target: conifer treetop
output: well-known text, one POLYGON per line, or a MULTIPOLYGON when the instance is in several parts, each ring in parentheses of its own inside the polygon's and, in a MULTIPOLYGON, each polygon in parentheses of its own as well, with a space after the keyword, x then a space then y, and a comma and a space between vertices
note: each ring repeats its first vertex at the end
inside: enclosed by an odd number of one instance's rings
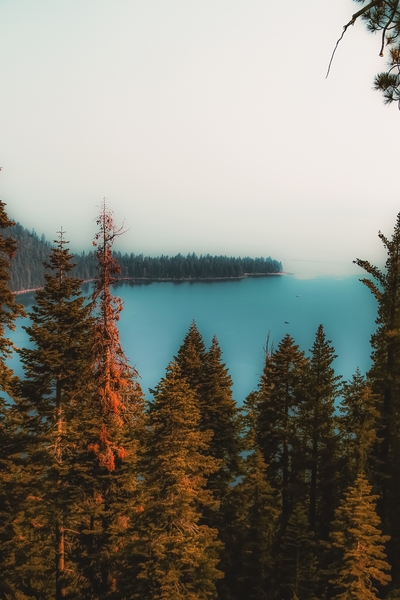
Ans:
POLYGON ((103 423, 100 430, 98 445, 92 446, 99 457, 100 463, 111 471, 115 468, 115 456, 124 456, 124 449, 115 444, 110 433, 110 423, 117 426, 122 425, 124 416, 135 410, 135 399, 141 398, 141 391, 135 379, 138 375, 137 371, 129 362, 121 346, 119 331, 117 325, 123 306, 122 298, 112 295, 111 286, 115 283, 115 275, 120 272, 120 268, 112 253, 112 247, 115 239, 124 233, 123 227, 117 228, 114 223, 113 215, 104 197, 99 216, 96 220, 99 230, 94 239, 93 244, 97 249, 95 253, 98 269, 98 277, 95 282, 92 300, 96 318, 93 352, 93 366, 96 392, 100 409, 103 416, 103 423))
POLYGON ((376 512, 376 501, 378 497, 371 493, 372 489, 364 473, 360 472, 357 477, 353 486, 350 486, 336 512, 331 537, 333 544, 341 553, 341 558, 332 568, 334 575, 331 580, 338 592, 335 596, 335 600, 378 600, 376 585, 386 586, 391 580, 390 567, 387 561, 384 544, 391 538, 381 533, 380 526, 380 519, 376 512))

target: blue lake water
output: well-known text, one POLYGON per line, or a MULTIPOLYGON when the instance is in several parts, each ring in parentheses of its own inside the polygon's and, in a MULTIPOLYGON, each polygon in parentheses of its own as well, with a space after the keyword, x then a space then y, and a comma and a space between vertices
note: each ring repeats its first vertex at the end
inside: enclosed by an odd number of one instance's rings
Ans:
MULTIPOLYGON (((284 275, 224 282, 202 283, 154 283, 147 285, 118 284, 114 292, 124 300, 124 307, 119 324, 122 344, 126 354, 141 374, 141 383, 146 396, 150 397, 148 389, 154 387, 165 373, 165 368, 176 354, 193 318, 208 347, 215 333, 223 353, 223 357, 234 382, 234 397, 240 405, 248 393, 256 388, 263 367, 264 351, 268 331, 276 349, 284 334, 289 333, 307 355, 313 343, 317 327, 322 323, 327 336, 331 340, 338 356, 334 365, 337 374, 349 379, 358 366, 363 373, 370 367, 370 336, 375 330, 376 302, 367 288, 354 276, 301 279, 291 275, 284 275)), ((17 330, 10 335, 18 346, 26 346, 29 342, 19 320, 17 330)), ((28 309, 32 305, 34 294, 25 294, 17 297, 28 309)), ((12 364, 17 372, 21 373, 17 360, 13 359, 12 364)))

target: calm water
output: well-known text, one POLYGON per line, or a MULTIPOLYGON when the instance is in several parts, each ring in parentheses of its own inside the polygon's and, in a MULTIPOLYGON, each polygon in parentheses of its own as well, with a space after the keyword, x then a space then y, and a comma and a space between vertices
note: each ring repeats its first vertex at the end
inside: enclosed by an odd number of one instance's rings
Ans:
MULTIPOLYGON (((334 364, 337 373, 349 379, 358 365, 363 373, 370 367, 370 351, 369 338, 375 329, 376 303, 369 291, 358 280, 358 276, 338 277, 319 277, 312 279, 300 279, 293 276, 277 276, 229 282, 203 283, 156 283, 134 286, 127 284, 117 285, 116 292, 125 301, 120 323, 121 338, 124 350, 141 375, 141 384, 148 397, 148 388, 154 387, 164 374, 166 367, 176 353, 194 318, 207 346, 211 343, 212 335, 216 334, 223 352, 223 358, 234 381, 234 397, 240 403, 256 387, 263 367, 263 352, 268 332, 276 348, 285 334, 289 333, 307 354, 312 345, 318 325, 323 324, 327 337, 331 340, 338 356, 334 364)), ((19 321, 17 331, 11 335, 18 346, 27 345, 26 335, 19 321)), ((17 297, 29 308, 33 300, 33 293, 17 297)), ((16 370, 20 370, 14 358, 13 364, 16 370)))

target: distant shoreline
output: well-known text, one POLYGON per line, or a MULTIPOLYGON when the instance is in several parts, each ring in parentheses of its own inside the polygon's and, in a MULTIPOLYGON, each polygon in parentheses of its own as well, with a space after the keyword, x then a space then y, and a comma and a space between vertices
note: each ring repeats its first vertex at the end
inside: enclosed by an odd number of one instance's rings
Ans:
MULTIPOLYGON (((126 282, 130 282, 138 285, 155 283, 156 282, 168 282, 179 283, 188 282, 195 283, 197 282, 202 283, 207 282, 211 283, 214 282, 237 281, 249 278, 257 278, 275 276, 289 275, 292 274, 281 270, 281 272, 271 273, 246 273, 240 276, 224 277, 214 277, 194 278, 190 277, 178 278, 165 278, 143 277, 138 277, 134 278, 126 277, 116 279, 115 284, 126 282)), ((44 286, 34 288, 15 291, 11 292, 15 295, 20 295, 37 291, 41 289, 44 286)), ((96 280, 94 279, 90 279, 86 280, 83 280, 82 284, 89 283, 96 280)))

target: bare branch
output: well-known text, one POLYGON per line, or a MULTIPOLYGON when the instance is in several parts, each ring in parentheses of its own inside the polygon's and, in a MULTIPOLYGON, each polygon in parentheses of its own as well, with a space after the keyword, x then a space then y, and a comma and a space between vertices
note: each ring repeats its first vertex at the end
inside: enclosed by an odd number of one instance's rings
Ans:
POLYGON ((343 38, 348 28, 352 25, 354 25, 357 19, 364 14, 369 10, 383 1, 381 0, 372 0, 369 4, 361 9, 356 13, 352 15, 352 19, 343 27, 343 31, 341 35, 336 44, 330 59, 326 76, 326 80, 328 78, 333 60, 337 49, 339 44, 343 38))

